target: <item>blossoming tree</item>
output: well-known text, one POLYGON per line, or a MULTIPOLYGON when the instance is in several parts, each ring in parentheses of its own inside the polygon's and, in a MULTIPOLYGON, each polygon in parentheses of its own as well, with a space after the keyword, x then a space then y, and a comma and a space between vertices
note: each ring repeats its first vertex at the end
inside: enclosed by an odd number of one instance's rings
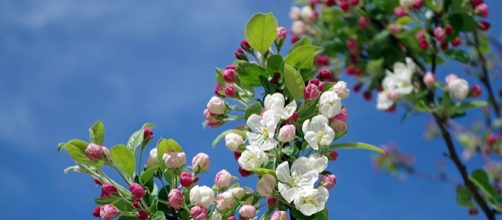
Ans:
POLYGON ((502 199, 499 175, 489 175, 492 164, 500 164, 500 122, 501 118, 500 103, 495 95, 489 71, 491 64, 488 58, 490 47, 489 38, 485 33, 491 26, 484 18, 488 16, 489 6, 482 0, 391 0, 387 1, 375 0, 311 0, 301 1, 302 7, 292 6, 290 13, 292 22, 293 42, 298 40, 303 36, 308 36, 315 44, 324 48, 323 55, 316 57, 320 77, 340 77, 343 69, 345 73, 356 78, 357 82, 353 90, 358 91, 364 88, 363 97, 370 101, 373 91, 377 92, 377 109, 384 111, 394 112, 398 106, 406 110, 403 119, 413 113, 426 113, 432 116, 439 134, 445 142, 448 157, 456 167, 464 183, 457 190, 457 200, 460 205, 469 209, 469 213, 476 214, 480 209, 487 219, 494 219, 502 210, 502 199), (458 134, 458 124, 453 120, 465 115, 471 109, 480 107, 489 108, 491 112, 480 118, 488 121, 484 132, 462 132, 463 136, 457 136, 460 142, 466 143, 486 161, 488 169, 476 169, 470 172, 458 154, 454 134, 458 134), (468 81, 468 77, 452 74, 439 69, 443 63, 463 63, 476 80, 468 81), (487 93, 486 102, 481 95, 481 87, 477 82, 484 86, 487 93), (476 139, 465 137, 467 133, 476 139))
POLYGON ((281 50, 286 37, 286 29, 278 26, 276 18, 270 13, 253 15, 246 27, 245 38, 235 53, 237 60, 222 70, 216 69, 217 85, 214 96, 210 99, 204 112, 205 119, 204 124, 215 128, 231 120, 246 124, 226 131, 215 139, 213 146, 225 138, 225 146, 234 153, 240 168, 239 173, 243 178, 254 174, 257 178, 255 190, 235 183, 236 179, 228 170, 220 170, 215 176, 213 186, 198 185, 199 175, 206 172, 210 164, 209 156, 203 152, 195 155, 190 166, 186 165, 186 155, 180 145, 174 140, 161 138, 150 151, 147 162, 142 163, 143 155, 153 137, 153 124, 147 123, 132 134, 126 144, 118 144, 109 149, 104 146, 104 125, 99 120, 91 128, 89 141, 74 139, 60 144, 57 150, 66 150, 77 164, 66 169, 65 173, 78 172, 91 176, 101 188, 102 193, 95 201, 97 206, 92 215, 107 220, 117 218, 122 219, 158 220, 165 219, 226 220, 241 219, 257 219, 259 210, 264 210, 261 219, 283 220, 288 219, 328 219, 328 210, 326 206, 330 191, 336 183, 336 176, 327 170, 329 161, 336 161, 338 148, 364 149, 384 153, 380 148, 364 143, 334 143, 347 133, 347 111, 341 102, 350 94, 345 82, 337 81, 332 78, 318 79, 314 77, 314 57, 322 50, 306 41, 297 42, 283 57, 281 50), (110 170, 120 177, 120 182, 108 174, 110 170))

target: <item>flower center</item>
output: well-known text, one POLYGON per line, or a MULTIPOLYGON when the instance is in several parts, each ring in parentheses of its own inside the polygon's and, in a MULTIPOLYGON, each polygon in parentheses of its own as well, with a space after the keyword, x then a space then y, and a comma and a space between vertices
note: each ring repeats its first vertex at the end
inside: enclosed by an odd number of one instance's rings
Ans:
POLYGON ((304 197, 303 203, 306 204, 310 204, 314 205, 315 203, 315 198, 311 197, 306 197, 305 199, 304 197))
POLYGON ((264 138, 265 139, 269 139, 269 129, 267 127, 263 127, 265 128, 262 128, 262 134, 264 138))

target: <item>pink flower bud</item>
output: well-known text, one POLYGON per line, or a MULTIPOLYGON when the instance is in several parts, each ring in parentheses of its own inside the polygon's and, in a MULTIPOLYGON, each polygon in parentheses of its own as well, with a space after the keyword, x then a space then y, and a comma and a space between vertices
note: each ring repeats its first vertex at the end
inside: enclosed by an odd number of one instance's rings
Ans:
POLYGON ((447 35, 448 35, 452 34, 454 30, 452 25, 450 24, 446 24, 444 29, 446 34, 447 35))
POLYGON ((88 144, 85 150, 86 155, 90 158, 88 159, 94 160, 101 159, 102 157, 103 151, 103 147, 99 145, 93 143, 89 143, 91 144, 88 144))
POLYGON ((336 183, 336 177, 334 175, 330 174, 324 174, 321 178, 321 185, 325 187, 327 189, 332 189, 333 187, 336 183))
POLYGON ((273 176, 269 174, 265 174, 267 175, 262 176, 260 180, 258 181, 257 186, 257 190, 260 194, 261 195, 265 197, 271 197, 276 186, 277 182, 274 176, 273 176))
POLYGON ((238 172, 239 172, 241 176, 246 177, 251 175, 253 173, 250 171, 246 170, 241 167, 238 168, 238 172))
POLYGON ((335 3, 335 0, 326 0, 325 3, 325 4, 327 7, 331 7, 331 6, 335 5, 336 1, 335 3))
POLYGON ((145 194, 145 190, 144 189, 140 184, 136 183, 132 183, 129 188, 130 191, 133 196, 136 200, 140 200, 145 194))
POLYGON ((244 141, 241 135, 234 133, 228 133, 225 137, 225 142, 227 149, 231 150, 232 151, 237 151, 239 148, 244 142, 244 141))
POLYGON ((184 200, 182 192, 178 189, 174 188, 169 192, 168 197, 169 206, 177 210, 182 207, 184 200))
POLYGON ((196 183, 198 181, 198 177, 193 177, 192 173, 184 171, 180 175, 180 184, 184 187, 189 187, 196 183))
POLYGON ((496 142, 498 138, 497 137, 495 134, 490 134, 487 138, 487 145, 489 146, 493 146, 496 142))
POLYGON ((92 215, 95 217, 100 217, 100 211, 101 207, 97 206, 99 207, 97 207, 93 210, 92 215))
POLYGON ((401 17, 406 16, 410 13, 409 12, 406 8, 402 7, 398 7, 394 8, 394 13, 397 17, 401 17))
POLYGON ((436 81, 436 79, 433 73, 432 72, 428 72, 424 75, 423 79, 424 83, 427 87, 431 87, 435 85, 436 81))
POLYGON ((278 27, 277 30, 277 35, 276 39, 279 41, 284 41, 287 35, 287 29, 285 27, 281 26, 282 27, 278 27))
POLYGON ((470 93, 473 97, 477 97, 476 98, 481 96, 482 92, 482 90, 481 86, 476 84, 477 85, 472 86, 470 89, 470 93))
POLYGON ((207 210, 202 207, 198 206, 195 206, 191 208, 190 212, 190 216, 191 216, 193 220, 206 220, 208 219, 207 210))
POLYGON ((255 217, 256 215, 256 208, 254 206, 250 205, 245 205, 241 207, 239 211, 239 214, 241 218, 250 219, 255 217))
POLYGON ((444 29, 440 27, 436 27, 433 32, 436 39, 441 42, 444 42, 446 38, 446 33, 444 29))
POLYGON ((474 7, 480 4, 484 3, 484 0, 471 0, 471 3, 473 7, 474 7))
POLYGON ((110 204, 105 204, 107 205, 102 206, 100 210, 100 217, 104 220, 111 220, 116 217, 119 213, 119 210, 114 206, 110 204))
POLYGON ((232 208, 233 207, 235 203, 235 199, 233 194, 229 191, 227 191, 217 195, 215 199, 216 206, 219 210, 223 210, 232 208))
POLYGON ((335 115, 335 116, 331 122, 330 125, 336 132, 339 132, 347 130, 348 125, 347 120, 347 112, 346 108, 343 108, 339 114, 335 115))
POLYGON ((243 49, 241 48, 237 48, 235 52, 234 53, 235 57, 239 60, 247 60, 247 58, 243 49))
POLYGON ((233 152, 235 160, 238 160, 241 156, 242 153, 238 151, 235 151, 233 152))
POLYGON ((458 76, 456 74, 450 73, 452 74, 448 74, 445 78, 446 85, 447 84, 448 84, 452 82, 453 80, 458 79, 458 76))
POLYGON ((361 29, 365 29, 369 27, 368 26, 370 25, 370 18, 367 16, 361 16, 358 21, 358 24, 361 29))
POLYGON ((289 142, 293 140, 296 136, 296 129, 294 125, 288 124, 280 128, 278 138, 279 141, 284 142, 289 142))
POLYGON ((134 208, 139 208, 140 206, 140 202, 136 200, 137 201, 134 201, 131 203, 134 208))
POLYGON ((145 127, 143 130, 143 140, 149 140, 153 138, 153 129, 149 127, 145 127))
POLYGON ((220 126, 223 122, 216 117, 217 115, 210 113, 208 109, 205 109, 203 115, 204 113, 205 118, 205 122, 206 122, 208 126, 213 127, 213 128, 216 127, 220 126))
POLYGON ((300 36, 299 36, 295 34, 293 35, 292 35, 291 39, 291 43, 294 44, 299 40, 300 40, 300 36))
POLYGON ((462 42, 460 37, 458 37, 454 38, 451 42, 451 45, 454 47, 456 47, 460 45, 461 43, 462 42))
POLYGON ((370 101, 372 97, 372 95, 371 91, 366 91, 363 93, 363 97, 366 101, 370 101))
POLYGON ((240 44, 241 48, 248 51, 251 50, 251 46, 250 45, 246 39, 242 39, 240 44))
POLYGON ((357 39, 350 38, 352 39, 347 40, 346 45, 348 49, 350 54, 352 55, 356 55, 359 54, 358 42, 357 39))
POLYGON ((272 197, 267 199, 267 203, 268 207, 274 207, 278 206, 279 202, 280 201, 276 198, 272 197))
POLYGON ((208 169, 210 165, 210 162, 209 157, 207 154, 203 153, 198 153, 192 160, 192 167, 199 172, 206 172, 208 169))
POLYGON ((355 6, 359 5, 360 1, 358 0, 350 0, 350 4, 351 6, 355 6))
POLYGON ((237 91, 236 87, 232 84, 228 84, 228 86, 227 84, 224 91, 226 96, 231 97, 236 97, 237 95, 237 91))
POLYGON ((479 29, 483 31, 486 31, 490 29, 491 28, 491 24, 489 22, 485 21, 480 21, 478 24, 479 29))
POLYGON ((305 88, 304 93, 304 98, 307 100, 316 100, 319 96, 323 88, 323 83, 321 82, 317 79, 311 79, 308 84, 305 88))
POLYGON ((328 152, 326 156, 327 156, 329 160, 334 161, 336 161, 338 157, 338 153, 335 151, 332 151, 328 152))
POLYGON ((214 96, 208 101, 207 106, 207 108, 210 113, 218 115, 224 114, 226 110, 226 105, 225 101, 221 98, 216 96, 214 96))
POLYGON ((270 220, 288 220, 288 217, 287 212, 283 211, 275 211, 272 215, 270 220))
POLYGON ((109 183, 104 183, 101 187, 102 191, 101 193, 101 197, 107 197, 117 193, 117 189, 113 184, 109 183))
POLYGON ((335 79, 333 75, 330 70, 326 68, 322 68, 319 73, 319 77, 318 78, 323 81, 331 81, 331 82, 335 81, 335 79))
POLYGON ((474 10, 475 13, 479 16, 483 17, 487 17, 489 12, 489 8, 487 4, 483 3, 478 5, 477 5, 474 10))
POLYGON ((138 213, 138 220, 148 220, 148 216, 149 216, 148 212, 147 212, 144 210, 139 210, 138 213))
POLYGON ((217 84, 214 89, 215 96, 216 95, 222 95, 222 90, 223 86, 221 84, 217 84))
POLYGON ((225 69, 223 72, 223 78, 225 82, 232 83, 236 81, 236 74, 235 69, 225 69))
POLYGON ((317 66, 325 66, 329 65, 329 57, 326 55, 320 55, 315 58, 315 62, 317 66))
POLYGON ((418 10, 422 8, 424 4, 424 1, 422 0, 414 0, 412 4, 412 7, 416 10, 418 10))
POLYGON ((174 168, 179 168, 183 166, 185 164, 186 160, 186 156, 184 152, 167 152, 162 157, 167 168, 173 169, 174 168))
POLYGON ((390 24, 389 29, 391 34, 395 36, 398 34, 399 34, 400 28, 401 30, 401 25, 393 23, 394 24, 390 24))
POLYGON ((229 186, 233 179, 233 177, 228 171, 223 169, 224 170, 219 171, 215 177, 215 184, 219 189, 225 188, 229 186))

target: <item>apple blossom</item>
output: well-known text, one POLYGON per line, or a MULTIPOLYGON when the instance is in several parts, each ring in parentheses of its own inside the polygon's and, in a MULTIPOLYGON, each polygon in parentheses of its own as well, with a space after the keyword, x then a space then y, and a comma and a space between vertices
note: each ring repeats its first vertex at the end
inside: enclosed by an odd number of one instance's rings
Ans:
POLYGON ((225 144, 228 150, 229 149, 231 151, 237 151, 239 148, 244 142, 244 141, 241 135, 234 133, 227 133, 229 134, 225 135, 225 144))
POLYGON ((449 81, 449 83, 447 83, 447 86, 450 92, 452 93, 454 97, 460 100, 465 99, 469 93, 469 84, 465 79, 457 78, 449 81))
POLYGON ((129 188, 130 191, 133 196, 136 200, 139 200, 145 195, 146 191, 144 189, 140 184, 136 183, 132 183, 129 188))
POLYGON ((428 72, 424 75, 423 80, 425 85, 429 87, 431 87, 436 83, 436 79, 433 73, 432 72, 428 72))
POLYGON ((271 220, 288 220, 288 216, 287 212, 283 211, 275 211, 272 215, 270 219, 271 220))
POLYGON ((189 195, 190 201, 193 205, 200 206, 205 209, 206 209, 211 205, 214 203, 215 197, 213 190, 210 187, 206 186, 201 186, 195 185, 190 191, 189 195))
POLYGON ((169 206, 174 209, 178 209, 182 207, 184 202, 184 200, 182 192, 178 189, 174 188, 169 192, 168 197, 169 206))
POLYGON ((171 168, 178 168, 183 166, 186 162, 186 156, 184 152, 167 152, 162 157, 165 163, 166 167, 171 168))
POLYGON ((292 114, 296 111, 297 107, 297 105, 295 101, 294 100, 285 106, 285 100, 284 96, 280 93, 275 93, 270 95, 270 94, 266 96, 264 102, 264 106, 266 111, 274 111, 274 115, 280 119, 284 119, 283 120, 287 119, 292 116, 292 114))
POLYGON ((289 16, 291 20, 298 20, 300 18, 301 10, 299 7, 295 6, 291 7, 289 12, 289 16))
POLYGON ((296 136, 296 130, 295 126, 291 124, 287 124, 280 128, 279 132, 278 139, 280 142, 289 142, 293 140, 296 136))
POLYGON ((158 159, 157 148, 152 148, 154 149, 150 150, 149 155, 147 162, 146 168, 150 168, 154 167, 158 165, 158 159))
POLYGON ((246 192, 243 188, 239 187, 233 187, 235 188, 231 188, 227 190, 227 192, 231 192, 235 199, 236 198, 237 200, 241 200, 246 194, 246 192))
POLYGON ((242 151, 241 157, 237 160, 241 168, 245 170, 251 171, 254 169, 261 167, 264 163, 268 161, 268 157, 266 153, 264 151, 257 147, 252 145, 248 145, 243 153, 242 151))
POLYGON ((256 215, 257 211, 255 207, 251 205, 245 205, 241 207, 239 211, 239 214, 241 218, 250 219, 254 218, 256 215))
POLYGON ((86 155, 90 158, 88 159, 94 160, 101 159, 102 157, 103 151, 103 147, 97 144, 91 143, 89 144, 88 144, 85 150, 86 155))
POLYGON ((291 167, 291 170, 289 167, 289 162, 285 161, 278 165, 276 171, 276 175, 279 181, 278 185, 278 189, 282 197, 289 203, 296 199, 302 192, 305 188, 309 188, 313 187, 318 178, 319 173, 316 171, 311 169, 311 161, 305 157, 301 157, 295 161, 291 167))
POLYGON ((210 113, 218 115, 225 113, 226 109, 226 105, 224 100, 222 98, 215 96, 213 96, 209 101, 207 104, 207 108, 210 113))
POLYGON ((320 147, 329 145, 333 142, 335 135, 334 131, 328 124, 328 118, 322 115, 318 115, 310 119, 305 120, 302 127, 302 131, 304 132, 304 138, 307 143, 315 150, 319 150, 320 147))
POLYGON ((305 32, 306 28, 306 26, 304 22, 299 20, 295 21, 292 24, 291 30, 293 34, 297 35, 301 35, 305 32))
POLYGON ((394 104, 394 100, 393 102, 389 97, 389 93, 386 91, 381 91, 383 92, 379 92, 377 98, 377 104, 376 106, 378 110, 387 110, 391 108, 394 104))
POLYGON ((273 149, 277 146, 278 142, 274 137, 276 128, 278 123, 278 119, 275 112, 272 110, 264 112, 262 116, 257 115, 253 114, 249 117, 247 121, 247 126, 252 130, 247 135, 250 144, 259 148, 260 149, 265 151, 273 149))
POLYGON ((314 11, 311 6, 305 5, 307 6, 302 7, 300 12, 300 16, 305 20, 309 20, 313 18, 314 16, 314 11))
POLYGON ((319 101, 319 110, 322 115, 328 118, 331 118, 339 113, 340 113, 342 105, 341 100, 341 98, 333 91, 326 91, 321 94, 319 101))
POLYGON ((190 209, 190 216, 191 216, 193 220, 207 220, 208 218, 208 216, 206 208, 199 206, 195 206, 190 209))
POLYGON ((304 189, 294 201, 295 206, 303 215, 310 216, 325 209, 326 202, 329 196, 328 190, 324 187, 321 186, 316 189, 310 188, 304 189))
POLYGON ((204 153, 198 153, 192 160, 192 165, 193 169, 197 170, 197 172, 206 172, 208 169, 210 165, 210 160, 208 155, 204 153))
POLYGON ((109 204, 108 204, 101 206, 100 213, 100 217, 104 220, 111 220, 116 217, 119 213, 119 212, 118 208, 113 205, 109 204))
POLYGON ((411 82, 411 78, 416 71, 416 65, 411 58, 406 58, 406 63, 396 62, 393 67, 393 72, 387 70, 386 75, 382 83, 383 87, 385 91, 393 90, 402 95, 410 94, 413 90, 413 86, 411 82))
POLYGON ((336 179, 335 175, 331 174, 324 174, 321 178, 320 182, 322 186, 323 186, 327 189, 332 189, 333 187, 336 183, 336 179))
POLYGON ((220 210, 222 210, 229 209, 233 207, 235 203, 235 199, 232 193, 232 192, 227 191, 217 195, 215 200, 216 204, 216 207, 220 210))
POLYGON ((215 179, 215 184, 219 189, 225 188, 229 186, 233 179, 233 177, 228 171, 223 169, 216 174, 215 179))
POLYGON ((261 195, 265 197, 271 197, 276 186, 276 184, 277 182, 275 177, 269 174, 266 174, 262 176, 258 182, 256 188, 257 190, 260 194, 261 195))
POLYGON ((350 95, 350 91, 348 87, 347 88, 347 83, 344 81, 338 81, 332 88, 332 89, 341 99, 345 99, 346 98, 350 95))

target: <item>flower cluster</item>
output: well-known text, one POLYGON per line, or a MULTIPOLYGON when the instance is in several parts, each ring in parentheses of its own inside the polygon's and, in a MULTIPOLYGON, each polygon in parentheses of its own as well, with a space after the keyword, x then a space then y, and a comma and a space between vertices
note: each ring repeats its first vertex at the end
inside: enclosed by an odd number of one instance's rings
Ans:
POLYGON ((237 179, 228 170, 221 170, 215 176, 213 186, 198 185, 199 174, 206 172, 211 164, 208 154, 200 153, 192 157, 191 166, 186 165, 187 160, 185 153, 177 142, 171 139, 161 139, 157 142, 156 147, 150 150, 146 164, 141 164, 141 156, 149 143, 153 138, 152 124, 147 123, 139 130, 132 134, 126 145, 120 144, 109 149, 103 146, 104 128, 102 122, 97 122, 90 130, 90 142, 74 139, 60 145, 58 149, 68 151, 77 165, 67 168, 64 173, 79 172, 91 176, 100 187, 101 191, 100 197, 95 200, 97 205, 92 214, 96 217, 106 220, 110 220, 116 217, 125 218, 135 218, 140 220, 155 219, 184 219, 207 220, 235 219, 234 215, 238 212, 240 216, 246 216, 246 219, 251 219, 257 214, 248 208, 259 195, 247 187, 242 187, 237 183, 231 184, 237 179), (121 185, 104 172, 103 166, 111 167, 122 179, 126 183, 127 187, 121 185), (136 153, 139 148, 140 154, 137 158, 136 153))
MULTIPOLYGON (((332 144, 348 131, 347 110, 342 102, 350 93, 345 82, 336 80, 328 69, 317 69, 313 59, 321 50, 310 44, 308 40, 299 40, 285 56, 281 55, 282 44, 286 36, 285 28, 277 26, 277 20, 270 14, 257 14, 251 19, 246 28, 246 39, 242 40, 240 46, 235 53, 237 60, 223 69, 216 69, 217 83, 214 96, 210 99, 204 112, 205 124, 211 127, 217 127, 228 121, 240 121, 244 123, 236 128, 225 131, 215 140, 214 145, 224 139, 227 149, 233 152, 237 160, 239 173, 245 177, 255 174, 258 178, 256 189, 261 196, 267 199, 269 208, 265 215, 277 219, 287 219, 283 212, 289 209, 291 216, 297 219, 304 219, 308 216, 314 216, 325 219, 328 211, 326 205, 329 195, 328 190, 333 188, 337 178, 327 170, 329 161, 337 158, 336 147, 359 147, 379 151, 375 146, 359 143, 332 144), (275 34, 264 40, 262 32, 275 34), (275 49, 269 48, 273 44, 275 49)), ((300 13, 303 19, 316 19, 308 8, 303 8, 300 13)), ((297 34, 303 27, 293 24, 293 32, 297 34)))

